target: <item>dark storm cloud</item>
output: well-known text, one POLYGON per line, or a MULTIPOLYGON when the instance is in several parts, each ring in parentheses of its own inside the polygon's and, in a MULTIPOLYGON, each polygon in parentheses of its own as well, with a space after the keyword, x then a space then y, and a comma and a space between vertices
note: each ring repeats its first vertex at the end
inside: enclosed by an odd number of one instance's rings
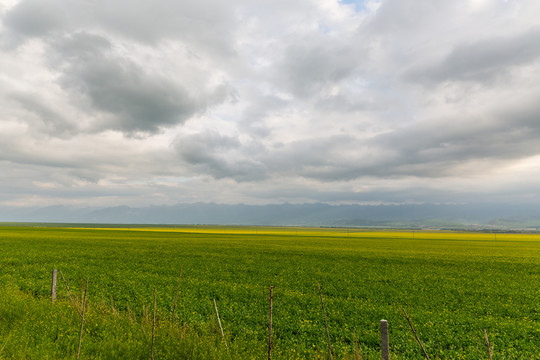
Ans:
POLYGON ((105 120, 95 130, 115 129, 130 134, 137 132, 156 133, 163 127, 172 126, 183 122, 197 113, 204 111, 207 107, 226 99, 227 91, 224 86, 217 88, 204 99, 197 99, 178 83, 149 72, 144 68, 126 58, 115 55, 110 42, 101 36, 87 33, 78 33, 62 39, 54 44, 56 59, 61 64, 62 84, 82 101, 88 101, 90 106, 89 110, 97 111, 106 114, 105 120))
MULTIPOLYGON (((118 130, 128 135, 155 134, 164 128, 177 125, 230 98, 233 90, 223 81, 210 87, 202 77, 197 88, 183 79, 186 73, 206 71, 203 66, 192 69, 186 68, 182 74, 175 73, 165 76, 165 72, 157 73, 142 63, 133 61, 128 54, 117 52, 117 41, 107 31, 153 46, 165 39, 179 39, 187 44, 185 54, 179 55, 196 57, 202 54, 214 56, 230 56, 233 52, 230 41, 230 31, 233 27, 231 8, 217 4, 165 1, 118 2, 106 3, 89 1, 72 2, 23 0, 8 10, 1 19, 10 32, 2 34, 5 44, 13 43, 24 44, 28 38, 40 39, 46 53, 49 66, 61 74, 58 79, 74 106, 94 119, 90 126, 79 127, 80 131, 118 130)), ((44 108, 37 110, 37 99, 33 105, 26 99, 27 110, 37 116, 44 115, 42 120, 52 131, 62 120, 56 121, 57 125, 52 126, 51 117, 44 108)))

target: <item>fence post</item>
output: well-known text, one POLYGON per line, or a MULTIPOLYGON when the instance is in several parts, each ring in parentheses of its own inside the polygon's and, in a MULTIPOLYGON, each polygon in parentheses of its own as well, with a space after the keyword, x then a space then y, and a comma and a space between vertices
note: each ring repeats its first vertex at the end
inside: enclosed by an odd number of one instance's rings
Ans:
POLYGON ((384 320, 380 320, 381 345, 381 356, 382 360, 388 360, 390 359, 389 350, 389 346, 388 325, 388 321, 383 319, 384 320))
POLYGON ((57 277, 57 269, 54 269, 52 273, 52 277, 51 294, 51 302, 53 305, 56 299, 57 277))

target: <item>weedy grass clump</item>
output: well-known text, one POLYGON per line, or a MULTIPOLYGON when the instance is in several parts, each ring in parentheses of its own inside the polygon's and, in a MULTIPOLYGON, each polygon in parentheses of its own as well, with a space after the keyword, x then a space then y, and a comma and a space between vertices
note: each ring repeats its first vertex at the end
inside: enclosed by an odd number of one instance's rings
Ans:
POLYGON ((73 304, 65 299, 57 301, 52 306, 48 301, 23 293, 12 284, 4 283, 0 290, 0 337, 3 341, 0 346, 0 359, 74 359, 80 353, 80 359, 149 359, 153 348, 156 359, 225 359, 248 358, 258 344, 245 342, 240 339, 227 349, 218 335, 211 319, 203 326, 190 327, 186 324, 171 323, 165 314, 158 314, 157 321, 153 323, 152 318, 143 313, 138 317, 131 313, 120 313, 106 302, 87 303, 82 337, 80 331, 82 318, 73 304), (155 344, 152 344, 152 334, 155 330, 155 344), (81 340, 81 349, 77 347, 81 340))

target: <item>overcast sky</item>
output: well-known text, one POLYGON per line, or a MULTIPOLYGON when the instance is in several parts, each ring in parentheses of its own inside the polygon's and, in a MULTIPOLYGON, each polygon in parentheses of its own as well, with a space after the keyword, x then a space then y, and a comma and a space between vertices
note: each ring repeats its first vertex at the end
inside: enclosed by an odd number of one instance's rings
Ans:
POLYGON ((344 0, 113 0, 0 0, 0 206, 43 206, 60 204, 82 206, 139 206, 199 202, 262 204, 292 202, 360 203, 459 203, 492 201, 540 203, 540 0, 344 0))

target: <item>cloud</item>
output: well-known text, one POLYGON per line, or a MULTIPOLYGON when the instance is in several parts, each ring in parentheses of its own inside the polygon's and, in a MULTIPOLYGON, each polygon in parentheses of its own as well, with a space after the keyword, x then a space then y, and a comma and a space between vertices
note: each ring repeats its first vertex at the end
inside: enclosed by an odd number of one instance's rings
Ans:
POLYGON ((535 120, 540 114, 540 107, 532 101, 520 103, 521 109, 508 104, 500 105, 485 114, 463 113, 462 117, 431 119, 404 127, 394 131, 375 137, 369 142, 378 149, 391 149, 392 156, 378 164, 383 171, 378 172, 379 176, 392 175, 410 175, 426 177, 467 176, 491 171, 495 168, 507 166, 515 160, 534 156, 540 153, 540 146, 536 140, 540 134, 540 126, 535 120))
POLYGON ((355 54, 350 48, 351 44, 339 44, 339 39, 308 39, 299 39, 299 41, 290 45, 285 52, 282 62, 277 65, 283 74, 285 84, 290 91, 300 98, 308 97, 316 95, 324 89, 350 77, 353 73, 357 65, 355 54))
MULTIPOLYGON (((540 169, 537 165, 540 109, 537 104, 540 93, 540 6, 536 0, 467 2, 402 0, 367 1, 357 6, 333 0, 193 1, 102 1, 20 0, 1 7, 0 82, 0 196, 11 203, 78 201, 137 204, 183 201, 252 202, 444 202, 485 196, 523 200, 519 187, 525 181, 511 176, 517 163, 523 177, 538 178, 540 169)), ((532 193, 535 185, 527 182, 526 194, 532 193)))
POLYGON ((523 33, 501 37, 497 36, 474 42, 459 44, 442 60, 437 64, 421 69, 410 70, 406 76, 411 79, 435 82, 448 81, 467 81, 488 82, 508 76, 507 72, 520 66, 535 62, 540 56, 540 28, 535 28, 523 33))
POLYGON ((257 138, 265 138, 271 136, 271 129, 265 122, 269 117, 288 107, 288 101, 275 95, 262 94, 258 93, 250 94, 250 104, 242 112, 242 114, 239 120, 239 124, 243 132, 250 134, 257 138))
POLYGON ((114 36, 120 36, 144 43, 151 44, 169 39, 177 39, 187 42, 195 49, 217 55, 228 56, 235 53, 231 39, 235 28, 234 15, 234 8, 221 2, 208 0, 179 2, 167 0, 146 0, 134 2, 123 0, 113 2, 87 1, 67 2, 59 0, 22 0, 7 11, 3 22, 15 33, 26 36, 43 37, 51 35, 51 32, 66 32, 71 33, 82 29, 100 28, 114 36))
POLYGON ((263 164, 247 154, 248 149, 257 151, 257 146, 243 145, 237 137, 224 135, 211 131, 207 132, 191 135, 183 135, 175 139, 174 146, 180 159, 194 171, 199 174, 206 174, 210 175, 216 179, 231 178, 237 181, 257 181, 266 178, 266 170, 263 164))
POLYGON ((11 93, 8 98, 19 104, 26 112, 25 117, 31 124, 33 130, 43 134, 47 134, 48 136, 63 137, 72 135, 76 130, 76 126, 66 119, 64 117, 60 112, 52 108, 41 99, 39 94, 33 93, 11 93))
POLYGON ((235 5, 212 0, 194 1, 147 0, 134 2, 126 0, 120 0, 113 3, 101 3, 93 5, 95 20, 107 29, 142 42, 151 44, 164 39, 179 39, 189 44, 195 51, 199 51, 216 56, 233 56, 235 51, 232 37, 236 29, 234 13, 235 5))
POLYGON ((147 72, 144 68, 138 66, 128 59, 115 55, 112 50, 112 44, 105 38, 91 34, 79 33, 65 39, 56 46, 57 56, 63 59, 61 83, 83 101, 88 100, 91 109, 106 114, 105 119, 100 122, 97 130, 110 129, 119 130, 126 133, 142 132, 155 133, 162 127, 174 125, 185 121, 196 113, 205 109, 206 103, 190 96, 187 90, 169 80, 147 72))
MULTIPOLYGON (((74 107, 86 112, 85 121, 91 125, 78 127, 82 131, 102 131, 110 129, 120 131, 129 136, 157 133, 164 128, 175 126, 231 98, 233 91, 223 76, 218 81, 215 69, 210 69, 207 60, 201 61, 197 52, 206 51, 216 57, 219 47, 222 55, 233 50, 226 50, 225 29, 209 35, 209 29, 219 30, 219 23, 225 19, 219 12, 228 10, 219 6, 214 7, 218 13, 204 12, 200 5, 188 4, 181 6, 169 1, 131 3, 124 8, 118 3, 106 5, 90 2, 77 2, 63 6, 63 2, 23 0, 4 13, 3 23, 11 31, 3 35, 20 39, 16 52, 41 45, 50 70, 57 72, 56 77, 64 91, 64 98, 69 99, 74 107), (174 62, 172 58, 164 63, 149 67, 135 51, 156 58, 153 41, 157 41, 164 51, 171 51, 178 60, 174 62), (177 39, 181 42, 168 49, 166 41, 170 38, 177 39), (114 34, 124 35, 143 43, 138 45, 114 34), (118 26, 117 32, 107 33, 108 28, 118 26), (209 25, 214 20, 213 24, 202 31, 203 25, 209 25), (202 28, 192 34, 198 25, 202 28), (197 22, 188 20, 191 15, 197 22), (181 14, 180 19, 172 14, 181 14)), ((37 114, 34 105, 30 112, 37 114)))
POLYGON ((35 1, 33 0, 25 0, 18 3, 12 8, 9 11, 5 17, 3 23, 9 28, 16 33, 25 36, 43 36, 62 28, 67 24, 67 15, 61 2, 54 0, 35 1))

